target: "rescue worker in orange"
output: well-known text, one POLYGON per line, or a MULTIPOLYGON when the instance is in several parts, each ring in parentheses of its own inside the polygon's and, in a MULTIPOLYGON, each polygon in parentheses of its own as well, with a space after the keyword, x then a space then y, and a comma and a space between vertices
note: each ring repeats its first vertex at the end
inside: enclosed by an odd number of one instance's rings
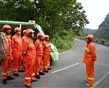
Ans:
POLYGON ((43 71, 43 63, 42 59, 43 53, 43 47, 42 42, 43 38, 43 34, 39 32, 37 35, 37 40, 35 41, 36 55, 35 66, 35 70, 36 78, 40 79, 40 75, 45 75, 45 73, 43 71))
POLYGON ((93 35, 89 34, 85 37, 87 45, 84 53, 84 57, 83 62, 86 66, 86 70, 87 78, 85 81, 86 81, 85 84, 85 85, 89 87, 94 85, 94 74, 95 76, 94 67, 95 62, 96 64, 97 56, 96 49, 92 41, 94 40, 94 39, 93 35))
MULTIPOLYGON (((28 30, 23 30, 22 42, 22 45, 24 40, 25 42, 26 35, 26 31, 28 30)), ((23 64, 24 66, 25 60, 25 55, 22 54, 23 64)))
POLYGON ((30 82, 35 82, 36 81, 34 77, 34 71, 33 73, 34 69, 34 61, 36 58, 36 53, 35 46, 32 39, 34 36, 34 31, 31 29, 27 29, 26 34, 26 36, 23 42, 22 43, 22 47, 23 45, 22 50, 22 54, 25 55, 26 59, 25 57, 25 78, 24 83, 27 88, 32 88, 30 84, 32 83, 30 82))
POLYGON ((51 38, 47 35, 45 35, 44 37, 43 48, 44 46, 43 51, 43 60, 44 72, 47 72, 48 74, 48 70, 52 69, 50 67, 50 56, 51 48, 49 42, 49 38, 51 38))
POLYGON ((7 80, 13 80, 14 78, 10 76, 10 72, 12 65, 12 52, 11 41, 11 37, 10 33, 12 28, 11 27, 10 25, 4 25, 2 29, 6 37, 7 43, 7 50, 6 54, 4 58, 1 62, 2 72, 2 77, 3 81, 2 79, 3 84, 7 84, 7 80))
POLYGON ((21 33, 21 29, 18 27, 17 26, 14 30, 15 34, 12 38, 12 47, 13 61, 13 75, 15 76, 19 76, 18 71, 22 71, 20 72, 24 71, 22 69, 22 46, 21 33))

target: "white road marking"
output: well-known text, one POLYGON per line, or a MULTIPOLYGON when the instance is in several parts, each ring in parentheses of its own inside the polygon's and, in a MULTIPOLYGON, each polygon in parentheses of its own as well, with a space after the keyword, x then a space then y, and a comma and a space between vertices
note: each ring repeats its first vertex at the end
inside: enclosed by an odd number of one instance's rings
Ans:
POLYGON ((63 68, 52 72, 52 73, 56 73, 62 71, 71 67, 73 67, 79 64, 79 62, 74 64, 63 68))

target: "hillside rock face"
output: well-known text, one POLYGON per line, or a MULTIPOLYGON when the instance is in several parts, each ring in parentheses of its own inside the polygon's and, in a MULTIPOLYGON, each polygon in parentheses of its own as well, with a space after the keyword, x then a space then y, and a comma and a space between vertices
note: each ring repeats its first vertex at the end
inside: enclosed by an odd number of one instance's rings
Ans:
POLYGON ((98 29, 96 33, 95 32, 95 37, 96 37, 100 39, 104 39, 109 40, 109 14, 107 14, 107 15, 102 23, 100 24, 98 29))

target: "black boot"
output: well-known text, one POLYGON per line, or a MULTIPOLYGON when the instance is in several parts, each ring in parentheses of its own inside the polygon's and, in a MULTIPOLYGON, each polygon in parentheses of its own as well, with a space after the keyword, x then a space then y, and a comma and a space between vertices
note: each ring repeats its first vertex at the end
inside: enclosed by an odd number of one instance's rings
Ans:
POLYGON ((45 73, 43 72, 39 72, 40 75, 45 75, 45 73))
POLYGON ((51 68, 48 68, 48 70, 51 70, 51 68))
POLYGON ((36 80, 32 80, 31 82, 37 82, 39 80, 34 79, 36 80))
POLYGON ((12 74, 17 77, 20 75, 18 74, 12 74))
POLYGON ((7 80, 13 80, 15 78, 10 76, 9 76, 8 75, 7 80))
POLYGON ((29 86, 25 85, 26 88, 32 88, 29 84, 29 86))
POLYGON ((39 79, 41 78, 40 75, 36 75, 36 78, 39 79))
POLYGON ((7 84, 7 80, 5 79, 2 80, 3 84, 7 84))
POLYGON ((24 70, 20 70, 17 72, 26 72, 24 70))
POLYGON ((43 71, 47 73, 50 71, 46 70, 47 71, 43 71))

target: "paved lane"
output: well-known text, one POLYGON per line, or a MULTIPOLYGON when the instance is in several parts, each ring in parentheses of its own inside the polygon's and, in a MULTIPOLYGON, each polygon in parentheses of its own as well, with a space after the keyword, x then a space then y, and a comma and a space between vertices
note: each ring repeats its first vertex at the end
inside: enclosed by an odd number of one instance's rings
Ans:
MULTIPOLYGON (((41 79, 36 82, 32 83, 33 88, 87 88, 84 84, 84 80, 86 77, 85 70, 85 66, 82 62, 83 58, 84 50, 86 46, 86 45, 85 41, 77 39, 75 39, 75 45, 69 50, 65 52, 60 54, 59 56, 59 60, 54 63, 52 67, 52 70, 47 73, 43 76, 41 76, 41 79)), ((97 49, 98 59, 98 60, 95 66, 95 78, 96 84, 95 82, 95 87, 92 88, 108 88, 109 86, 108 80, 109 80, 109 62, 109 47, 104 46, 96 44, 95 45, 97 49)), ((1 82, 1 76, 0 79, 0 88, 25 88, 23 82, 24 73, 20 73, 20 77, 16 77, 15 80, 10 81, 9 80, 7 85, 3 85, 1 82)))

